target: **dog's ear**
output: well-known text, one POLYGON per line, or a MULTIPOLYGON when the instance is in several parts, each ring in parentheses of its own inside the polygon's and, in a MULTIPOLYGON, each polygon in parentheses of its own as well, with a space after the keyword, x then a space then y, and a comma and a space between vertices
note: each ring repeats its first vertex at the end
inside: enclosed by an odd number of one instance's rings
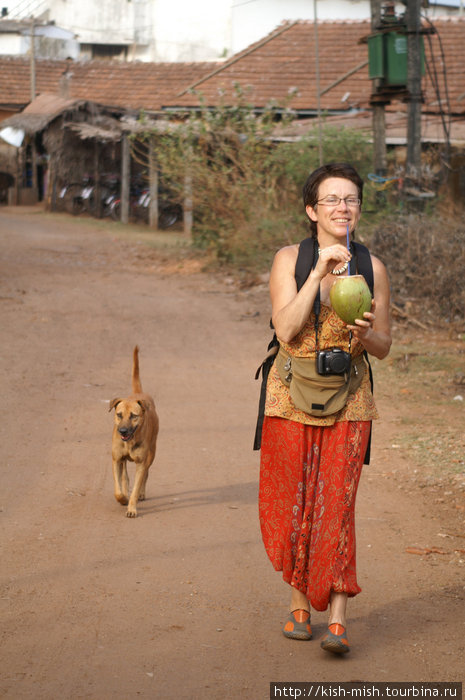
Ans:
POLYGON ((141 407, 143 409, 144 413, 146 412, 148 408, 148 404, 146 401, 142 400, 138 400, 137 402, 141 407))
POLYGON ((115 398, 110 401, 109 410, 110 411, 122 400, 119 398, 115 398))

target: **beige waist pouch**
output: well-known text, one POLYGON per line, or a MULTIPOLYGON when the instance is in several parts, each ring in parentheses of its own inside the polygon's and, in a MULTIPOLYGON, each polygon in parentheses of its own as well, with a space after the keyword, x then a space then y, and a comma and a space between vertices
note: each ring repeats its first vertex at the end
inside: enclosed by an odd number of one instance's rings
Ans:
POLYGON ((320 375, 317 371, 315 357, 295 357, 288 354, 281 346, 274 362, 282 382, 289 387, 290 397, 295 407, 310 415, 319 416, 331 415, 341 410, 346 403, 349 395, 357 390, 361 383, 366 370, 366 363, 362 355, 352 358, 350 371, 343 375, 320 375))

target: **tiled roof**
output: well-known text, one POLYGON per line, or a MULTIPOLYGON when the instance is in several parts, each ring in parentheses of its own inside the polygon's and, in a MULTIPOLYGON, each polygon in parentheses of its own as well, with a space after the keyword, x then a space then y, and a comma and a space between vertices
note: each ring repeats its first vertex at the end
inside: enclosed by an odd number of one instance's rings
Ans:
MULTIPOLYGON (((290 104, 292 108, 299 110, 315 110, 317 106, 317 85, 316 36, 313 21, 302 21, 286 23, 262 40, 226 62, 215 74, 194 86, 207 104, 218 104, 221 99, 227 102, 234 94, 234 84, 239 83, 246 92, 247 101, 260 108, 273 101, 284 105, 292 92, 296 93, 290 104)), ((370 22, 344 20, 318 22, 318 64, 322 110, 347 110, 352 106, 357 108, 369 106, 372 87, 367 65, 368 53, 367 44, 360 41, 371 33, 370 22)), ((446 98, 443 70, 445 64, 447 76, 447 88, 452 113, 465 113, 465 82, 464 78, 465 54, 465 17, 439 19, 433 22, 438 34, 424 36, 426 58, 429 66, 438 76, 441 100, 446 98)), ((438 97, 432 86, 431 80, 424 76, 423 86, 427 111, 438 111, 438 97)), ((178 106, 197 105, 194 95, 185 92, 176 98, 178 106)))
MULTIPOLYGON (((264 40, 258 42, 242 52, 240 60, 234 56, 216 75, 194 87, 208 104, 218 103, 220 94, 229 97, 234 95, 234 84, 239 83, 245 92, 246 100, 258 107, 264 107, 272 101, 285 105, 292 95, 291 106, 299 110, 315 110, 317 106, 317 68, 315 44, 316 37, 313 21, 297 21, 284 24, 264 40)), ((370 22, 319 22, 318 29, 320 88, 321 93, 346 73, 358 67, 367 61, 367 46, 359 43, 360 38, 370 33, 370 22)), ((321 97, 321 109, 341 110, 349 107, 340 100, 347 92, 351 92, 349 102, 359 107, 360 102, 368 103, 371 89, 367 68, 357 71, 340 84, 321 97)), ((185 93, 177 99, 180 105, 196 104, 194 96, 185 93)))
MULTIPOLYGON (((317 109, 317 79, 314 22, 305 20, 284 23, 273 32, 224 63, 130 63, 101 61, 75 62, 44 60, 36 60, 36 92, 60 94, 60 81, 66 72, 68 79, 68 97, 131 110, 157 111, 162 108, 196 106, 200 98, 188 90, 192 85, 208 106, 236 100, 234 85, 240 84, 247 102, 261 109, 272 101, 282 106, 289 102, 291 107, 303 112, 317 109)), ((362 108, 369 106, 372 87, 367 64, 367 44, 360 41, 370 33, 369 21, 319 21, 318 28, 319 66, 321 101, 321 110, 348 111, 351 107, 362 108)), ((429 70, 423 81, 424 111, 439 112, 440 105, 429 74, 437 75, 441 105, 448 111, 446 100, 448 94, 451 113, 465 114, 465 17, 434 19, 434 26, 439 33, 425 36, 426 57, 429 70), (444 71, 447 76, 447 91, 444 82, 444 71)), ((0 103, 20 109, 30 101, 30 59, 0 56, 0 103)), ((401 106, 398 102, 391 107, 397 110, 401 106)))
MULTIPOLYGON (((213 63, 153 63, 105 61, 88 61, 84 62, 44 60, 37 59, 35 63, 36 77, 36 93, 61 94, 60 85, 67 75, 67 97, 74 99, 83 99, 123 109, 157 111, 174 94, 212 69, 213 63)), ((30 101, 30 59, 22 57, 10 57, 0 56, 0 104, 17 105, 20 109, 30 101)))

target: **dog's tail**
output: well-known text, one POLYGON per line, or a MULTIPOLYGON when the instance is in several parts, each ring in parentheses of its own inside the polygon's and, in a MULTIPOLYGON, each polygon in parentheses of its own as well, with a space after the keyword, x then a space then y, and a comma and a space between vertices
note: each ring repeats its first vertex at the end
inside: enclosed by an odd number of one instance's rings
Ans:
POLYGON ((142 388, 140 380, 139 369, 139 349, 137 345, 134 347, 133 354, 132 381, 132 392, 135 394, 142 393, 142 388))

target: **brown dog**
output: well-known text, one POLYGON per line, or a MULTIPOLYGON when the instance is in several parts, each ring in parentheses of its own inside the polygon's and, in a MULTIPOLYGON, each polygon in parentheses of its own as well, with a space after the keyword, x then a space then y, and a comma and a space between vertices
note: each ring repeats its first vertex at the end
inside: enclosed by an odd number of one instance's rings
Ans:
POLYGON ((155 456, 157 438, 159 427, 159 421, 154 402, 150 395, 143 393, 140 381, 139 370, 139 351, 137 345, 133 352, 132 385, 132 395, 126 399, 116 398, 111 401, 109 410, 115 409, 115 416, 112 440, 112 453, 115 496, 116 500, 123 505, 128 505, 127 517, 137 517, 137 501, 145 499, 145 488, 149 470, 155 456), (126 463, 128 459, 136 464, 135 481, 129 500, 129 482, 126 463))

